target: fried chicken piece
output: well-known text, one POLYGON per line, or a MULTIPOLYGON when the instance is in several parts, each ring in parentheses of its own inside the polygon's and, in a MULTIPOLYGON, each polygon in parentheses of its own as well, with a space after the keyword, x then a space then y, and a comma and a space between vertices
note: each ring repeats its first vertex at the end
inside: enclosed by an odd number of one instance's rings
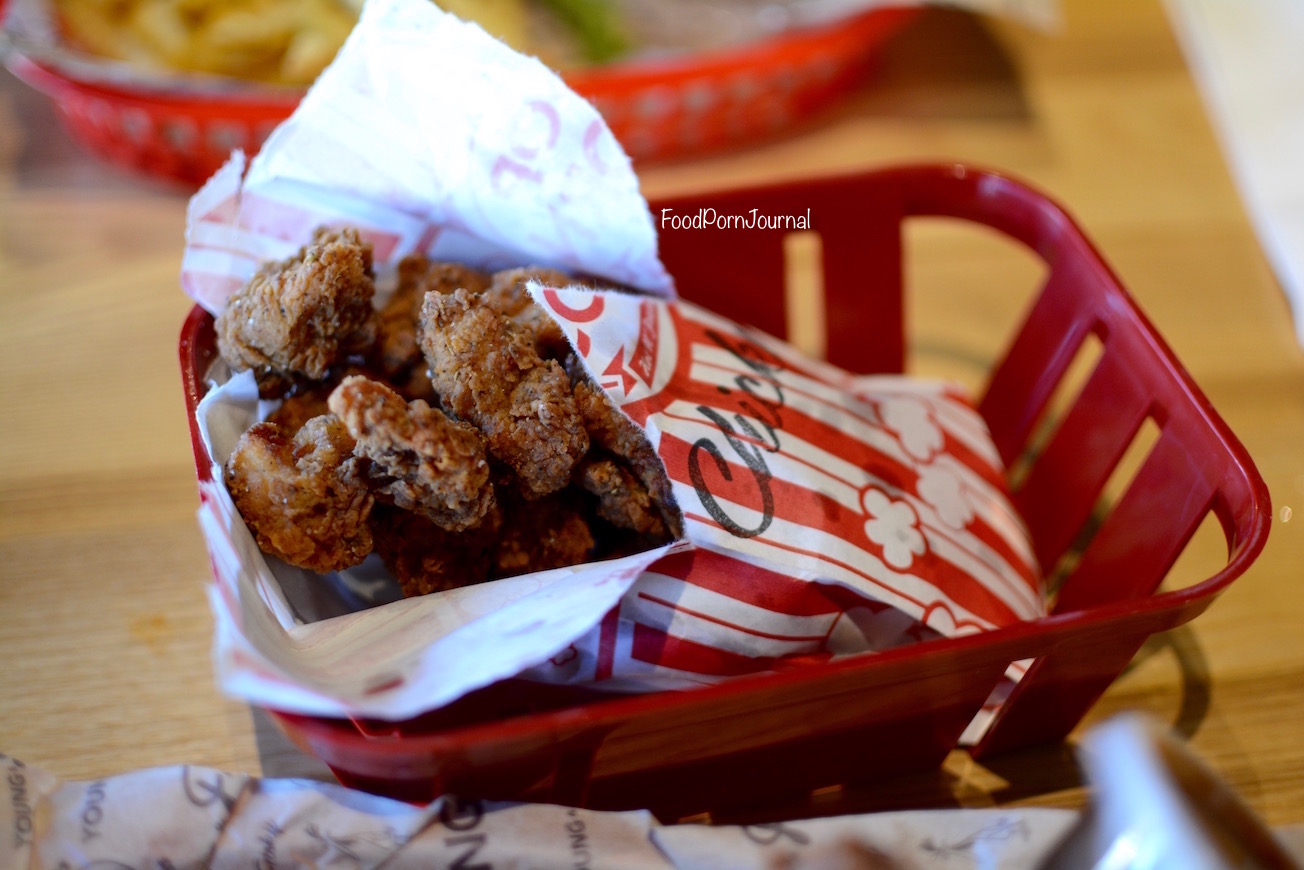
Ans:
POLYGON ((402 509, 417 512, 447 531, 460 531, 478 523, 494 505, 494 494, 482 436, 472 425, 452 420, 420 399, 408 404, 393 388, 362 376, 346 377, 328 398, 329 409, 341 420, 356 443, 354 453, 371 461, 367 473, 373 490, 402 509))
POLYGON ((507 494, 501 500, 503 512, 501 529, 493 545, 491 574, 495 577, 507 577, 579 564, 588 560, 597 544, 581 504, 572 491, 565 491, 529 502, 507 494))
POLYGON ((339 227, 319 226, 313 230, 309 244, 300 248, 295 256, 290 260, 303 260, 309 247, 326 245, 336 243, 343 243, 359 246, 363 257, 363 264, 366 274, 374 278, 374 248, 371 242, 362 239, 357 229, 353 227, 339 227))
POLYGON ((529 333, 484 302, 483 297, 460 289, 449 295, 427 293, 422 307, 420 340, 432 381, 446 411, 477 426, 484 433, 489 452, 513 470, 526 497, 539 497, 561 489, 568 484, 573 467, 589 448, 589 439, 573 398, 568 377, 557 361, 540 359, 529 333))
POLYGON ((588 283, 556 270, 544 267, 533 266, 494 272, 492 284, 484 293, 488 304, 530 332, 534 338, 537 351, 542 358, 563 360, 572 350, 561 328, 545 310, 534 302, 526 288, 528 281, 533 280, 548 286, 567 287, 580 284, 588 287, 588 283))
POLYGON ((253 369, 261 384, 300 377, 318 381, 326 376, 329 367, 351 355, 367 351, 375 341, 374 281, 371 274, 372 248, 360 240, 355 230, 318 231, 313 244, 304 247, 296 257, 262 266, 243 289, 231 297, 216 322, 217 342, 220 354, 235 371, 253 369))
POLYGON ((345 377, 358 374, 365 374, 365 370, 358 366, 351 365, 338 369, 332 369, 322 381, 297 380, 282 398, 281 404, 267 416, 266 421, 283 425, 292 432, 297 432, 309 419, 331 413, 328 403, 328 396, 345 377))
POLYGON ((277 423, 257 423, 242 435, 224 469, 225 483, 242 517, 254 533, 260 549, 287 562, 320 573, 343 569, 360 563, 372 549, 373 541, 368 519, 375 500, 367 488, 360 461, 353 454, 354 442, 343 425, 330 415, 310 419, 296 435, 277 423))
POLYGON ((580 464, 576 472, 576 481, 581 488, 597 498, 596 512, 599 517, 614 526, 664 541, 668 538, 666 527, 659 508, 644 485, 627 469, 615 460, 590 453, 580 464))
POLYGON ((356 228, 350 227, 340 227, 318 226, 313 231, 309 242, 298 249, 296 253, 282 260, 267 260, 260 264, 258 271, 270 273, 281 271, 297 262, 303 261, 310 248, 339 243, 360 246, 365 272, 374 279, 374 249, 371 243, 362 239, 356 228))
POLYGON ((661 514, 667 529, 673 537, 682 535, 682 517, 674 500, 669 478, 661 461, 642 430, 614 405, 603 389, 589 378, 578 358, 572 354, 567 361, 567 369, 573 381, 573 397, 592 444, 622 460, 641 484, 661 514))
POLYGON ((396 290, 379 312, 378 359, 381 369, 390 377, 400 376, 423 359, 417 338, 418 321, 425 292, 450 293, 460 288, 479 293, 489 288, 492 279, 488 273, 457 263, 433 261, 422 254, 413 254, 401 259, 397 269, 398 282, 396 290))
POLYGON ((405 596, 412 597, 487 581, 492 562, 491 548, 498 525, 498 510, 491 511, 477 528, 459 533, 446 531, 422 516, 390 505, 378 504, 372 515, 372 526, 376 551, 399 583, 405 596))

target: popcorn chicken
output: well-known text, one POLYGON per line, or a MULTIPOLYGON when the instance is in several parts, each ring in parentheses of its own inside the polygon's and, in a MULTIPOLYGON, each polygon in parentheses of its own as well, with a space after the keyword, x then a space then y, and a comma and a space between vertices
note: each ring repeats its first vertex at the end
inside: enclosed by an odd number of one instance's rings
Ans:
POLYGON ((555 361, 540 358, 529 333, 490 305, 483 296, 459 289, 451 294, 427 293, 422 309, 419 340, 429 366, 431 381, 446 410, 478 427, 484 433, 490 453, 513 470, 527 497, 539 497, 560 490, 569 483, 572 469, 589 448, 589 440, 571 392, 568 376, 555 361))
POLYGON ((353 440, 339 420, 327 415, 310 419, 296 434, 275 423, 258 423, 243 434, 223 470, 228 491, 263 551, 298 566, 321 573, 344 569, 360 563, 372 550, 373 540, 368 521, 374 502, 359 461, 353 454, 353 440))
POLYGON ((636 552, 667 542, 680 526, 663 469, 641 430, 619 411, 571 358, 566 369, 558 361, 572 355, 562 330, 524 290, 531 277, 553 286, 577 283, 563 273, 532 267, 490 273, 413 254, 399 261, 397 291, 377 312, 371 247, 352 229, 322 229, 295 256, 264 264, 216 321, 219 350, 231 369, 253 369, 263 396, 283 399, 267 420, 246 431, 224 469, 224 481, 262 550, 300 567, 319 572, 342 570, 376 552, 407 595, 426 594, 484 581, 636 552))
POLYGON ((221 355, 235 371, 254 369, 256 373, 292 380, 295 376, 320 381, 332 365, 371 348, 376 336, 376 316, 372 301, 376 290, 371 272, 372 255, 370 246, 362 242, 355 231, 347 230, 339 233, 321 232, 293 258, 261 267, 242 290, 233 295, 216 321, 217 343, 221 355))
POLYGON ((482 436, 471 426, 448 418, 419 399, 409 403, 388 386, 357 375, 346 378, 328 398, 329 409, 342 421, 355 441, 354 454, 369 460, 368 475, 374 493, 399 507, 420 514, 444 530, 458 532, 477 524, 495 504, 482 436))

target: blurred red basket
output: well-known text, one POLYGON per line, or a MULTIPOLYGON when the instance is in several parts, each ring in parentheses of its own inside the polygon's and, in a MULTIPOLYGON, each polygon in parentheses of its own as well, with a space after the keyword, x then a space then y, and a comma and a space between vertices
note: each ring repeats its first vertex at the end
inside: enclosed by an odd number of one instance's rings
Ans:
MULTIPOLYGON (((810 208, 822 241, 830 361, 857 372, 899 372, 904 365, 902 223, 915 215, 961 218, 1003 232, 1045 259, 1049 275, 1004 358, 992 370, 980 406, 1007 467, 1023 454, 1041 414, 1085 338, 1096 335, 1103 351, 1074 403, 1013 491, 1042 565, 1056 565, 1092 515, 1102 489, 1147 417, 1160 429, 1156 443, 1061 585, 1051 616, 983 634, 935 641, 830 663, 807 664, 689 692, 611 698, 509 682, 491 687, 421 719, 400 723, 322 719, 277 712, 276 719, 301 748, 325 761, 347 785, 417 801, 447 792, 467 797, 545 801, 607 809, 648 808, 665 818, 807 793, 814 788, 936 768, 951 750, 1013 661, 1036 659, 973 752, 977 756, 1062 740, 1152 634, 1179 626, 1198 615, 1259 556, 1269 530, 1269 495, 1250 458, 1072 219, 1044 196, 1002 175, 954 166, 923 166, 655 202, 685 215, 709 206, 721 213, 799 214, 810 208), (1160 593, 1159 584, 1200 525, 1212 513, 1226 536, 1229 556, 1221 570, 1191 587, 1160 593)), ((725 315, 784 336, 784 231, 663 233, 660 251, 682 294, 725 315)), ((193 412, 215 351, 211 316, 196 307, 181 333, 180 355, 199 476, 208 476, 210 464, 196 431, 193 412)))
POLYGON ((12 56, 7 63, 15 76, 50 97, 71 136, 90 151, 116 164, 198 187, 216 171, 237 147, 250 155, 258 150, 271 131, 297 107, 299 95, 249 97, 239 93, 205 94, 156 92, 74 79, 23 56, 12 56))
MULTIPOLYGON (((653 60, 620 63, 565 74, 569 86, 594 103, 630 156, 636 159, 682 155, 750 140, 785 128, 844 94, 865 76, 879 46, 916 14, 916 9, 884 7, 836 22, 797 30, 734 48, 653 60)), ((86 80, 16 53, 7 60, 12 73, 51 98, 72 136, 92 151, 119 164, 193 185, 201 184, 225 162, 234 147, 254 154, 273 128, 294 110, 300 95, 261 88, 225 92, 148 89, 86 80)))

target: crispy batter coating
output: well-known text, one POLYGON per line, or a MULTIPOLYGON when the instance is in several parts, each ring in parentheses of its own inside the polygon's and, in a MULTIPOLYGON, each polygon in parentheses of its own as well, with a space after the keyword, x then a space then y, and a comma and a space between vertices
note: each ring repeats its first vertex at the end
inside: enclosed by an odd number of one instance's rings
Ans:
POLYGON ((491 547, 498 527, 496 510, 490 512, 481 526, 467 532, 455 533, 442 529, 422 516, 390 505, 378 504, 372 515, 372 527, 375 540, 375 549, 390 572, 398 580, 405 596, 409 597, 437 592, 482 582, 488 578, 491 565, 491 547))
POLYGON ((462 289, 446 295, 428 293, 422 306, 420 338, 433 385, 447 411, 477 426, 484 433, 490 453, 513 469, 527 497, 538 497, 562 489, 569 481, 573 466, 589 447, 589 439, 572 396, 569 379, 556 361, 540 359, 529 333, 485 303, 482 297, 462 289))
POLYGON ((505 494, 501 501, 503 512, 502 527, 493 545, 491 574, 495 577, 507 577, 579 564, 588 560, 597 544, 579 499, 575 498, 573 491, 566 491, 531 501, 505 494))
POLYGON ((343 243, 360 246, 364 268, 367 274, 374 278, 374 249, 371 243, 362 239, 357 229, 353 227, 340 227, 318 226, 313 231, 308 244, 301 246, 295 254, 282 260, 268 260, 259 265, 259 271, 271 273, 280 271, 295 263, 303 260, 310 248, 336 243, 343 243))
POLYGON ((262 267, 242 290, 232 296, 216 322, 218 351, 234 370, 254 369, 261 382, 270 375, 288 379, 299 375, 315 381, 325 377, 330 366, 350 355, 368 350, 375 340, 374 281, 370 272, 371 250, 352 230, 322 232, 294 258, 262 267))
POLYGON ((225 467, 225 482, 240 513, 253 532, 261 549, 290 563, 322 574, 359 564, 372 549, 373 542, 368 520, 374 500, 367 488, 360 461, 353 455, 353 440, 343 425, 332 416, 320 416, 308 421, 296 435, 274 423, 258 423, 243 434, 225 467))
POLYGON ((577 467, 576 480, 581 488, 596 497, 596 512, 599 517, 617 527, 634 531, 663 541, 669 537, 660 510, 646 488, 629 470, 615 460, 590 453, 577 467))
POLYGON ((674 500, 669 478, 661 461, 642 430, 615 406, 600 386, 592 382, 576 357, 572 355, 567 362, 567 369, 573 380, 573 397, 592 443, 623 461, 643 487, 661 514, 668 531, 675 537, 682 535, 682 517, 674 500))
POLYGON ((533 279, 547 286, 564 287, 586 283, 559 271, 544 267, 532 266, 501 271, 494 274, 492 284, 485 292, 486 302, 530 332, 534 339, 537 350, 542 358, 562 360, 572 351, 561 327, 533 300, 525 287, 533 279))
POLYGON ((457 263, 433 261, 422 254, 412 254, 402 259, 397 266, 398 283, 394 293, 380 310, 377 353, 379 364, 386 375, 394 377, 406 372, 423 359, 417 338, 418 322, 422 303, 426 292, 450 293, 460 287, 478 293, 489 288, 492 279, 488 273, 457 263))
POLYGON ((224 470, 228 489, 264 551, 312 571, 327 572, 358 564, 374 547, 407 595, 421 595, 497 578, 561 567, 657 546, 682 527, 663 467, 643 434, 587 376, 556 322, 524 290, 529 279, 558 287, 584 283, 551 269, 530 267, 491 274, 414 254, 399 263, 398 289, 380 312, 375 311, 372 250, 353 229, 318 229, 311 243, 286 260, 264 264, 217 320, 219 350, 234 370, 253 369, 263 396, 285 400, 269 419, 246 432, 224 470))
POLYGON ((494 505, 494 494, 482 436, 473 426, 449 418, 419 399, 408 404, 393 388, 362 376, 346 377, 328 398, 329 409, 341 420, 356 443, 354 453, 369 460, 368 478, 374 491, 400 508, 418 513, 447 531, 459 531, 477 524, 494 505))

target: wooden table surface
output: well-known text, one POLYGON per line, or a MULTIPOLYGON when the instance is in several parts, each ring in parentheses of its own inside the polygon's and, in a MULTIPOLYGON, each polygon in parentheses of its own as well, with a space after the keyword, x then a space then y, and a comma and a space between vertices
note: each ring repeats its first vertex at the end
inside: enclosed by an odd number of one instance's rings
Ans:
MULTIPOLYGON (((1198 93, 1158 0, 1065 0, 1063 31, 1048 34, 954 12, 927 11, 886 50, 877 77, 845 103, 771 142, 726 154, 639 168, 649 197, 922 160, 955 159, 1010 171, 1067 204, 1254 457, 1273 494, 1275 517, 1267 549, 1250 571, 1193 624, 1156 639, 1099 703, 1082 728, 1124 709, 1146 709, 1173 726, 1270 824, 1304 823, 1304 510, 1304 356, 1293 337, 1287 304, 1258 246, 1198 93)), ((249 709, 217 692, 209 662, 208 561, 195 518, 196 492, 176 357, 177 333, 190 304, 177 286, 187 192, 116 170, 84 155, 64 134, 45 100, 6 74, 0 74, 0 675, 0 750, 65 778, 93 778, 153 765, 185 763, 280 775, 273 749, 260 753, 249 709)), ((1034 273, 1025 255, 988 236, 942 224, 911 230, 911 317, 917 369, 973 375, 999 351, 1034 273)), ((851 810, 902 806, 1083 805, 1086 797, 1069 745, 976 765, 957 751, 937 774, 901 780, 852 799, 851 810)), ((1225 555, 1202 535, 1174 571, 1193 580, 1225 555)))

